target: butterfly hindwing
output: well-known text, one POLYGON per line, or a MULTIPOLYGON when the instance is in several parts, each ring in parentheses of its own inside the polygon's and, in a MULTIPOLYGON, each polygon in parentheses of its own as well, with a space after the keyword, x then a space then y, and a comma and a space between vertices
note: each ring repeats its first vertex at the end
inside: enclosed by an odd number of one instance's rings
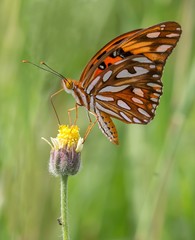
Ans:
POLYGON ((94 97, 94 102, 95 108, 106 113, 112 117, 116 118, 124 122, 129 123, 140 123, 145 124, 149 122, 154 116, 157 105, 158 106, 160 97, 162 94, 162 83, 160 79, 162 74, 162 68, 158 71, 158 66, 153 62, 147 58, 141 55, 136 56, 132 56, 122 61, 111 66, 104 72, 97 77, 99 80, 94 86, 94 88, 90 88, 91 92, 88 94, 92 94, 94 97))

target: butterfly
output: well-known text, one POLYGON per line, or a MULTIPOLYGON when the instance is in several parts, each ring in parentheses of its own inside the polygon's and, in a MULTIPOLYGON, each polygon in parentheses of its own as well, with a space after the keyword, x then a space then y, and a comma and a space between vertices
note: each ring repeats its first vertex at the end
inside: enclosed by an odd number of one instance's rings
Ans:
MULTIPOLYGON (((117 131, 112 119, 114 118, 128 124, 147 124, 154 118, 156 109, 159 104, 159 100, 162 94, 163 85, 161 79, 166 60, 176 45, 182 33, 181 26, 175 22, 164 22, 145 29, 138 29, 121 35, 112 40, 96 53, 88 63, 82 73, 79 81, 72 80, 64 77, 46 65, 55 74, 62 78, 62 85, 64 90, 68 93, 72 94, 76 101, 76 106, 84 106, 87 110, 95 115, 100 129, 103 133, 113 144, 119 144, 117 131)), ((22 62, 29 62, 25 60, 22 62)))
POLYGON ((181 26, 175 22, 164 22, 145 29, 138 29, 124 34, 117 37, 108 43, 100 50, 99 50, 86 66, 82 73, 79 81, 77 81, 66 78, 62 79, 62 84, 65 91, 72 94, 76 101, 77 105, 85 107, 89 112, 95 113, 99 127, 105 136, 114 144, 118 144, 118 133, 112 119, 113 117, 127 124, 147 124, 154 118, 156 109, 159 103, 162 92, 163 85, 161 79, 164 66, 167 58, 171 53, 173 49, 176 45, 181 35, 181 26))
POLYGON ((171 53, 173 49, 176 45, 181 35, 181 26, 175 22, 164 22, 145 29, 138 29, 124 34, 117 37, 108 43, 99 51, 95 55, 89 62, 82 73, 79 81, 77 81, 66 78, 62 79, 62 84, 65 91, 72 94, 76 101, 77 105, 85 107, 89 112, 95 113, 99 127, 105 136, 114 144, 118 144, 118 133, 112 119, 113 117, 125 123, 129 124, 133 123, 138 124, 147 124, 154 118, 156 109, 159 103, 162 92, 163 85, 161 79, 164 66, 167 58, 171 53))

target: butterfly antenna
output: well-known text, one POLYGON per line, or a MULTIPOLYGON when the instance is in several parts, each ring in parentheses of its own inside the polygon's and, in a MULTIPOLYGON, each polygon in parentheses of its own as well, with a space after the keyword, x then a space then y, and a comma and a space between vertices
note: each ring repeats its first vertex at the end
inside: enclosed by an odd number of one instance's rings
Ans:
POLYGON ((45 67, 58 76, 64 79, 65 77, 61 74, 56 71, 48 65, 43 61, 42 61, 39 63, 45 66, 45 67))
POLYGON ((28 63, 33 65, 43 70, 53 74, 54 75, 58 76, 59 78, 66 79, 63 75, 59 73, 47 65, 45 62, 41 61, 40 64, 45 66, 46 67, 42 67, 34 63, 27 60, 22 60, 23 63, 28 63))

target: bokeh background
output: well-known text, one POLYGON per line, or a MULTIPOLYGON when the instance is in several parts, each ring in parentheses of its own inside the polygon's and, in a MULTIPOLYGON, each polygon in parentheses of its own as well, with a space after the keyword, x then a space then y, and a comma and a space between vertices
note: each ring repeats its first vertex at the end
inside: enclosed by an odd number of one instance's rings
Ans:
MULTIPOLYGON (((43 60, 65 76, 78 79, 88 60, 106 43, 118 35, 137 28, 147 27, 168 20, 178 21, 183 29, 181 40, 168 61, 163 75, 164 93, 154 120, 148 126, 127 125, 116 121, 120 139, 120 146, 112 145, 102 134, 96 125, 86 142, 82 154, 82 167, 79 174, 69 178, 69 210, 71 239, 78 240, 187 240, 195 239, 195 115, 195 48, 194 44, 195 26, 194 14, 195 0, 136 0, 77 0, 73 1, 63 0, 50 1, 42 0, 1 0, 0 5, 0 160, 0 240, 48 240, 61 239, 61 230, 56 220, 60 215, 60 180, 48 173, 48 163, 50 148, 41 138, 55 137, 57 133, 57 122, 50 103, 50 95, 60 89, 60 82, 58 78, 33 66, 21 63, 22 58, 38 63, 43 60)), ((68 123, 67 109, 74 106, 74 98, 62 92, 53 100, 62 123, 68 123)), ((88 125, 87 113, 82 107, 79 111, 79 125, 83 135, 88 125)))

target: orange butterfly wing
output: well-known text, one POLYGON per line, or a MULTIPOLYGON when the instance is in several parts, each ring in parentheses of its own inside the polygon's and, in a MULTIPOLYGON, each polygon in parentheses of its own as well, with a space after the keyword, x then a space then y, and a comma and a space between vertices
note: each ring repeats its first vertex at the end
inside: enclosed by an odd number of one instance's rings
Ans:
MULTIPOLYGON (((115 38, 108 43, 101 49, 96 53, 88 63, 84 69, 82 73, 80 78, 80 82, 81 82, 86 78, 87 78, 89 71, 94 65, 96 63, 97 63, 100 58, 108 52, 112 52, 113 48, 116 46, 125 39, 129 38, 130 37, 136 33, 137 32, 141 30, 139 29, 132 31, 121 35, 115 38)), ((95 69, 97 70, 95 75, 97 75, 101 73, 103 71, 100 69, 95 69)), ((112 61, 113 63, 113 59, 108 57, 107 60, 108 61, 112 61)), ((117 59, 115 59, 114 62, 121 60, 121 58, 117 59)))
MULTIPOLYGON (((159 99, 162 94, 162 83, 160 79, 162 75, 162 70, 157 69, 159 65, 150 60, 144 56, 140 55, 131 56, 124 60, 119 63, 114 64, 98 76, 100 80, 96 85, 90 92, 95 98, 94 103, 97 108, 102 111, 106 113, 110 116, 118 119, 126 123, 130 123, 147 124, 154 117, 156 108, 159 103, 159 99)), ((88 87, 86 90, 88 91, 88 87)))
POLYGON ((125 52, 130 52, 135 55, 139 54, 143 54, 144 55, 148 58, 153 61, 159 61, 165 63, 165 61, 172 51, 179 39, 182 31, 181 32, 181 27, 178 23, 174 22, 166 22, 162 23, 146 29, 144 29, 138 33, 134 34, 134 36, 126 41, 126 42, 120 45, 125 52))
POLYGON ((155 111, 159 103, 160 96, 162 95, 162 84, 161 79, 162 73, 166 60, 179 40, 181 33, 181 29, 180 25, 174 22, 164 22, 143 30, 137 30, 121 35, 109 43, 96 54, 88 64, 82 74, 78 86, 84 90, 91 100, 90 111, 94 111, 97 116, 99 126, 102 131, 111 142, 118 144, 118 137, 117 132, 111 117, 116 118, 126 123, 137 123, 146 124, 154 117, 155 111))
POLYGON ((79 81, 84 89, 86 88, 95 77, 104 70, 114 63, 128 56, 142 54, 152 60, 158 60, 164 62, 175 46, 181 34, 181 27, 178 23, 174 22, 164 22, 145 29, 139 29, 119 36, 110 42, 97 53, 89 62, 83 72, 79 81), (119 56, 114 56, 114 53, 118 53, 119 56), (120 59, 115 60, 116 57, 120 59), (159 52, 156 52, 158 48, 159 52))

